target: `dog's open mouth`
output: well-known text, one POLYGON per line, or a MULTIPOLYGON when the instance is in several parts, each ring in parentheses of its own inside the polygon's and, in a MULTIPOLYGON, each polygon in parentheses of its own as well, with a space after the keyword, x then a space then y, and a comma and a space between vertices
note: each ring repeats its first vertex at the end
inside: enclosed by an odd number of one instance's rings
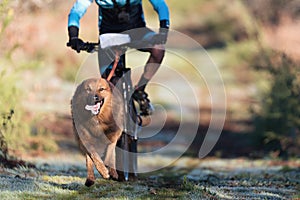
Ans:
POLYGON ((95 104, 93 105, 86 105, 85 108, 86 110, 91 111, 91 112, 93 115, 97 115, 99 113, 101 108, 104 103, 104 99, 100 100, 95 101, 95 104))

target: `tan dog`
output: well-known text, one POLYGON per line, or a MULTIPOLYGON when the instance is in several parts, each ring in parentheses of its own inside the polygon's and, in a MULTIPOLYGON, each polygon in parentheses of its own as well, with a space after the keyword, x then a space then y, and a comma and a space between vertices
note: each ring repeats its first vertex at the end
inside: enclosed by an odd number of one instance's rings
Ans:
POLYGON ((89 79, 82 82, 77 88, 71 102, 72 116, 75 135, 77 136, 81 149, 83 150, 86 156, 87 176, 85 185, 90 186, 94 184, 95 178, 93 170, 93 164, 99 173, 107 180, 110 176, 114 179, 118 179, 118 175, 116 169, 115 150, 116 144, 122 133, 123 111, 123 102, 120 94, 116 91, 113 92, 113 85, 109 83, 104 79, 100 78, 101 79, 89 79), (100 158, 104 156, 104 161, 100 158))

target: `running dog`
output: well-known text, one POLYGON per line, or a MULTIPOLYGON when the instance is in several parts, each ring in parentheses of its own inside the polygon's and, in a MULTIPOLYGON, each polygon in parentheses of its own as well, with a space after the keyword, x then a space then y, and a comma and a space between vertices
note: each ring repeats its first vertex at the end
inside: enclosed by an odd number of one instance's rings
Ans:
POLYGON ((106 80, 102 78, 99 79, 93 78, 84 81, 78 86, 72 99, 71 104, 72 115, 74 131, 79 143, 80 148, 82 149, 86 156, 87 178, 85 184, 88 187, 94 184, 95 180, 94 170, 93 169, 94 165, 103 178, 107 179, 111 177, 114 179, 118 179, 118 174, 116 170, 116 155, 115 150, 116 144, 122 133, 122 124, 124 116, 123 108, 124 109, 122 97, 117 90, 113 90, 114 86, 106 80))

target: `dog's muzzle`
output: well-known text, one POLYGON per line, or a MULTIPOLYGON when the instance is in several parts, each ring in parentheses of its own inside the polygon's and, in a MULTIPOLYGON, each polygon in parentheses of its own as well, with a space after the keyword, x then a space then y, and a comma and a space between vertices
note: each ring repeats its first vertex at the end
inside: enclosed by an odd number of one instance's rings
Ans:
POLYGON ((95 102, 95 104, 99 102, 100 102, 100 100, 98 96, 99 95, 94 95, 93 99, 95 102))
POLYGON ((94 105, 86 105, 85 108, 86 110, 91 111, 91 112, 93 115, 97 115, 99 113, 102 106, 104 102, 104 99, 99 100, 101 99, 99 97, 96 93, 93 97, 94 105))
POLYGON ((96 93, 93 98, 93 99, 95 103, 95 104, 100 103, 101 105, 102 106, 104 102, 104 99, 100 99, 98 95, 96 93))

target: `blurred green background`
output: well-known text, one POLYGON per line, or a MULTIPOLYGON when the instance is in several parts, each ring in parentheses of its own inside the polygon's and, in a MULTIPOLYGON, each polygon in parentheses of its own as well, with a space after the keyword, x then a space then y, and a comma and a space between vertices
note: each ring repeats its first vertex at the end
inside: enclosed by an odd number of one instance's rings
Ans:
MULTIPOLYGON (((192 0, 184 1, 166 0, 170 8, 171 20, 171 28, 192 38, 204 47, 218 66, 224 81, 227 97, 226 119, 223 132, 219 141, 209 156, 226 157, 246 156, 251 157, 294 158, 300 156, 300 117, 300 58, 300 2, 287 0, 229 0, 225 1, 213 0, 192 0)), ((69 106, 78 69, 87 56, 86 52, 78 54, 66 47, 67 38, 67 15, 74 1, 49 0, 45 1, 33 0, 22 1, 12 0, 1 0, 0 6, 0 132, 1 157, 12 156, 23 158, 59 153, 74 146, 69 106)), ((210 103, 204 100, 210 97, 205 87, 199 83, 199 87, 203 87, 199 96, 203 100, 199 110, 204 110, 199 123, 199 132, 187 154, 196 156, 210 120, 210 103)), ((93 4, 81 21, 80 37, 86 41, 97 41, 97 5, 93 4)), ((148 1, 143 1, 148 27, 158 28, 157 15, 148 1)), ((170 130, 180 123, 176 117, 170 115, 166 124, 170 130)), ((175 68, 184 71, 185 67, 184 63, 175 68)), ((153 99, 158 102, 163 100, 153 99)))

